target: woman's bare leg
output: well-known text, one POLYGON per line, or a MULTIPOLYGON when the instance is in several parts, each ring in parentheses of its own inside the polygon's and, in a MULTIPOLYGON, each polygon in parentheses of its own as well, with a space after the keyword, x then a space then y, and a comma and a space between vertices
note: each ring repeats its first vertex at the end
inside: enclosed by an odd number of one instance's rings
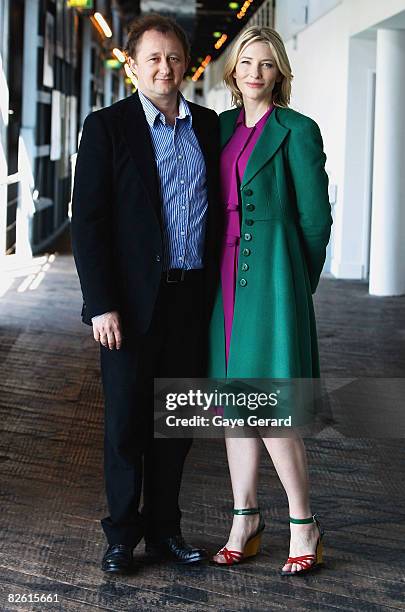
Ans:
MULTIPOLYGON (((262 443, 260 438, 234 438, 226 436, 226 445, 228 462, 231 479, 234 501, 234 508, 253 508, 257 507, 257 492, 258 470, 262 443)), ((232 526, 228 541, 225 545, 228 549, 242 551, 248 539, 255 531, 259 524, 259 514, 254 515, 234 515, 232 526)), ((222 555, 215 555, 215 560, 219 562, 225 561, 222 555)))
MULTIPOLYGON (((302 439, 297 433, 294 437, 274 438, 263 438, 264 443, 270 455, 278 475, 288 497, 289 509, 290 516, 294 518, 306 518, 312 515, 309 500, 309 481, 306 450, 302 439)), ((291 534, 289 556, 299 556, 315 552, 316 543, 319 533, 315 523, 298 525, 290 523, 290 530, 291 534)), ((297 564, 284 564, 283 571, 300 571, 301 567, 297 564)))

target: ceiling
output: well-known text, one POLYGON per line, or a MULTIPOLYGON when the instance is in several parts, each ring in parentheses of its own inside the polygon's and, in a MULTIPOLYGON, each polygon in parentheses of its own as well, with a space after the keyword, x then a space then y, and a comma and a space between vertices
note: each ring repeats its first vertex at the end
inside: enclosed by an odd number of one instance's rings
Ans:
POLYGON ((227 47, 230 42, 265 0, 254 0, 250 6, 244 18, 238 20, 237 15, 245 0, 235 0, 239 8, 233 9, 229 7, 231 0, 181 0, 182 7, 179 11, 178 0, 167 1, 155 0, 118 0, 124 19, 128 21, 139 15, 140 11, 150 8, 174 17, 185 29, 188 33, 192 44, 189 75, 192 75, 192 68, 197 68, 207 55, 211 55, 214 61, 227 47), (213 35, 214 32, 222 34, 227 34, 228 38, 221 48, 217 50, 213 47, 217 40, 213 35), (160 6, 165 9, 159 11, 160 6))

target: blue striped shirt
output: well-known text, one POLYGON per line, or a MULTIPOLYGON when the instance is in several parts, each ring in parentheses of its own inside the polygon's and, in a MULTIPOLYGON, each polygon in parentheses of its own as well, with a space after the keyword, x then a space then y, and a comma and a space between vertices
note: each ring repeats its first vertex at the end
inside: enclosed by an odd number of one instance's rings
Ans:
POLYGON ((208 203, 207 194, 205 161, 192 126, 192 116, 185 98, 180 94, 178 115, 173 126, 166 122, 164 114, 138 89, 140 100, 149 126, 159 178, 162 207, 163 235, 163 269, 179 268, 190 269, 202 269, 208 203))

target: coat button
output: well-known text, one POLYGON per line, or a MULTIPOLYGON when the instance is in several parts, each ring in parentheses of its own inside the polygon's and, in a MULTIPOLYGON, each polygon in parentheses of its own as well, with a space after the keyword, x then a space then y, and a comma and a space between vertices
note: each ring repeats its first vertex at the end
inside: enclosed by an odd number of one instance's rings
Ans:
POLYGON ((242 253, 245 257, 249 256, 251 252, 250 249, 246 248, 244 248, 242 252, 242 253))
POLYGON ((249 265, 247 263, 243 263, 241 267, 242 271, 247 271, 249 269, 249 265))
POLYGON ((254 195, 253 194, 253 191, 249 188, 244 190, 245 195, 250 196, 254 195))
POLYGON ((250 233, 246 233, 244 234, 244 238, 246 241, 250 241, 252 239, 252 235, 250 233))
POLYGON ((161 260, 161 256, 160 255, 156 255, 155 261, 158 262, 162 261, 161 260))
POLYGON ((240 286, 245 287, 247 284, 247 280, 243 278, 241 278, 239 282, 240 286))
POLYGON ((255 208, 254 204, 247 204, 246 207, 246 211, 247 209, 250 213, 251 212, 255 210, 255 208))
POLYGON ((252 226, 254 223, 255 222, 251 219, 246 219, 246 221, 245 222, 247 226, 252 226))

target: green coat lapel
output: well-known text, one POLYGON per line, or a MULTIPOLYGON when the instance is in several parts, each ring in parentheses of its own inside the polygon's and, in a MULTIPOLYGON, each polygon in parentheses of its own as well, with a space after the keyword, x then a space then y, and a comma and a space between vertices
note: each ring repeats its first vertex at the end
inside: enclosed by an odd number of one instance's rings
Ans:
POLYGON ((264 127, 263 131, 252 152, 245 170, 242 181, 241 188, 247 184, 275 154, 283 142, 290 130, 279 123, 278 116, 282 109, 276 107, 270 116, 264 127))
MULTIPOLYGON (((289 132, 289 128, 284 127, 279 121, 280 114, 283 114, 283 109, 276 107, 270 116, 256 145, 248 162, 243 178, 242 187, 248 183, 273 156, 279 148, 289 132)), ((236 121, 241 108, 236 108, 225 113, 220 116, 221 128, 221 146, 223 149, 235 131, 236 121)))
POLYGON ((226 112, 220 115, 221 141, 221 148, 223 149, 232 136, 235 130, 236 121, 239 114, 241 108, 239 107, 226 112))

